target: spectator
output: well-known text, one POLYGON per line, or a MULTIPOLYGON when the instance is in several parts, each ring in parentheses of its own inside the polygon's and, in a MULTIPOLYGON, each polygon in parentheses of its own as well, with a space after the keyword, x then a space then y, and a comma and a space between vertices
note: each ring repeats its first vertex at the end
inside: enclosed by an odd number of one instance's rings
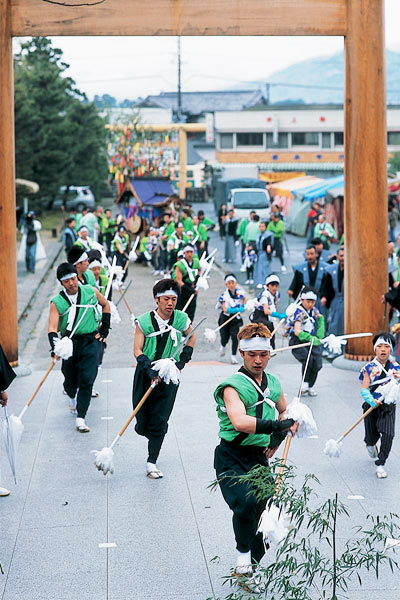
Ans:
POLYGON ((325 217, 323 214, 319 214, 317 219, 317 223, 314 228, 314 236, 321 238, 323 243, 323 247, 327 250, 329 250, 331 242, 336 239, 336 233, 334 229, 331 224, 327 222, 325 217))
POLYGON ((76 222, 74 217, 69 217, 66 221, 66 226, 63 231, 62 236, 62 240, 66 254, 67 254, 70 249, 74 244, 78 237, 75 231, 76 222))
POLYGON ((237 236, 238 220, 234 214, 234 209, 229 209, 227 216, 224 217, 225 237, 225 255, 224 262, 229 263, 234 263, 236 260, 236 241, 238 245, 237 236))
POLYGON ((21 262, 25 260, 26 269, 28 272, 35 273, 36 261, 46 257, 46 253, 40 239, 39 232, 42 227, 40 220, 34 219, 35 215, 34 211, 29 211, 26 216, 24 223, 21 228, 22 238, 17 260, 21 262))
POLYGON ((222 204, 219 210, 218 211, 218 216, 219 228, 220 238, 223 239, 225 235, 225 233, 224 220, 227 215, 227 209, 226 204, 222 204))

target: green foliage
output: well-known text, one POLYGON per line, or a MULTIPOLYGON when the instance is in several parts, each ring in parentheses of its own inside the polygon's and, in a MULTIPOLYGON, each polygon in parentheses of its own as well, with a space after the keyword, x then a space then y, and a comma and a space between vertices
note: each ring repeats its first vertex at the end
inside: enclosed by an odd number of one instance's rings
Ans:
MULTIPOLYGON (((251 484, 257 498, 271 497, 269 502, 273 502, 283 510, 289 518, 291 528, 286 538, 276 550, 275 560, 267 566, 259 568, 262 592, 250 597, 271 600, 338 600, 345 597, 353 580, 361 585, 363 572, 373 572, 378 580, 383 566, 388 566, 392 572, 400 567, 393 550, 385 548, 386 538, 400 538, 400 518, 394 513, 379 517, 368 515, 364 526, 352 526, 344 521, 350 521, 349 511, 336 496, 320 503, 311 483, 319 483, 315 476, 307 475, 299 490, 295 487, 293 467, 286 467, 278 494, 273 497, 280 463, 278 459, 267 469, 258 466, 237 480, 251 484), (349 539, 343 540, 343 531, 350 535, 349 539), (341 529, 340 542, 337 531, 339 525, 341 529)), ((225 600, 251 599, 247 593, 235 592, 226 596, 225 600)), ((234 586, 237 582, 236 577, 228 576, 225 580, 234 586)), ((267 554, 271 560, 272 548, 267 554)), ((210 486, 215 487, 215 482, 210 486)))
POLYGON ((391 158, 390 156, 388 164, 390 166, 388 167, 389 173, 391 173, 394 175, 398 172, 400 171, 400 152, 393 152, 391 158))
POLYGON ((90 185, 94 192, 99 185, 107 179, 106 147, 104 122, 98 115, 94 104, 87 102, 86 96, 77 89, 73 80, 64 75, 69 66, 62 59, 62 50, 51 47, 51 41, 44 37, 34 37, 21 45, 20 51, 15 58, 15 125, 16 147, 16 169, 17 177, 35 181, 40 185, 40 191, 30 199, 30 205, 46 206, 54 199, 61 185, 90 185))

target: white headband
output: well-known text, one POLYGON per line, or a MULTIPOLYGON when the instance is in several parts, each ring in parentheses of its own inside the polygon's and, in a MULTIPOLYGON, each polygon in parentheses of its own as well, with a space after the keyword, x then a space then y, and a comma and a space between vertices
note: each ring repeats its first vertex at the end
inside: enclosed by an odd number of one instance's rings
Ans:
POLYGON ((230 275, 225 278, 225 283, 229 282, 230 281, 238 282, 237 281, 237 280, 234 276, 230 275))
POLYGON ((190 252, 194 252, 194 247, 190 245, 186 245, 183 249, 182 252, 184 253, 190 251, 190 252))
POLYGON ((97 267, 102 267, 102 264, 97 260, 92 261, 89 265, 90 270, 91 269, 97 267))
POLYGON ((60 281, 64 281, 72 278, 77 276, 77 274, 75 273, 70 273, 68 274, 67 274, 60 278, 60 281))
POLYGON ((178 297, 178 295, 174 290, 170 289, 163 292, 158 293, 156 296, 158 298, 165 296, 173 296, 178 297))
POLYGON ((247 339, 241 339, 239 342, 239 348, 243 351, 257 351, 255 350, 264 351, 270 351, 271 349, 270 339, 263 337, 258 336, 247 339))
POLYGON ((309 292, 303 292, 301 295, 301 300, 311 300, 316 301, 317 299, 317 294, 311 291, 307 291, 309 292))
POLYGON ((382 337, 379 337, 375 343, 373 347, 375 352, 377 346, 381 344, 388 345, 390 348, 392 352, 393 350, 393 346, 389 339, 388 341, 382 337))
POLYGON ((79 228, 79 231, 84 231, 89 232, 89 229, 85 226, 83 226, 79 228))
POLYGON ((88 259, 88 256, 86 252, 83 252, 81 256, 80 256, 78 260, 77 260, 73 263, 74 267, 75 265, 88 259))

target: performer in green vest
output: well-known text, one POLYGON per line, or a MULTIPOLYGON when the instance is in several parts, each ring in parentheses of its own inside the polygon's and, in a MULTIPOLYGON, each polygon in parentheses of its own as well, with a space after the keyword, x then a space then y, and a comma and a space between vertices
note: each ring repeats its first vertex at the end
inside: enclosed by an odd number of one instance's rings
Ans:
POLYGON ((256 465, 268 466, 268 459, 272 457, 290 429, 294 435, 297 426, 293 420, 284 418, 287 405, 281 385, 277 377, 264 372, 270 357, 270 332, 264 324, 256 323, 243 326, 238 334, 239 348, 244 364, 237 373, 228 377, 216 389, 214 393, 220 426, 219 430, 220 444, 216 447, 214 464, 223 497, 233 513, 233 527, 236 541, 237 557, 234 575, 241 578, 246 577, 251 578, 265 551, 262 535, 257 533, 259 519, 266 506, 267 498, 258 501, 249 483, 239 483, 236 478, 247 473, 256 465), (279 414, 279 420, 275 420, 275 409, 279 414))
POLYGON ((77 431, 83 433, 89 432, 90 428, 85 424, 85 417, 90 403, 93 385, 97 375, 99 347, 99 342, 104 342, 108 334, 110 326, 110 306, 107 300, 100 294, 98 290, 89 285, 79 285, 76 268, 69 263, 61 263, 57 269, 57 277, 63 288, 61 292, 51 299, 48 333, 52 357, 59 359, 54 353, 55 343, 58 337, 58 331, 63 336, 69 336, 72 332, 73 355, 67 360, 63 360, 61 369, 64 376, 64 389, 69 399, 71 413, 77 410, 76 427, 77 431), (100 313, 98 305, 103 311, 100 313))
POLYGON ((72 264, 76 269, 78 281, 81 285, 89 285, 96 286, 96 281, 94 276, 92 272, 88 268, 89 264, 88 259, 88 255, 84 249, 77 246, 73 246, 69 251, 67 257, 68 263, 72 264))
POLYGON ((122 280, 123 282, 126 278, 128 273, 129 255, 129 236, 124 225, 120 225, 117 232, 114 237, 111 243, 111 247, 112 255, 116 257, 116 264, 123 267, 125 270, 122 280))
POLYGON ((92 249, 93 245, 93 241, 89 236, 89 231, 87 227, 83 225, 79 228, 78 233, 78 239, 73 244, 83 249, 87 252, 92 249))
POLYGON ((200 264, 198 256, 194 254, 194 247, 188 243, 183 249, 183 257, 175 263, 175 268, 172 274, 173 280, 175 278, 180 288, 180 293, 177 304, 177 309, 182 310, 192 295, 195 294, 189 305, 185 311, 189 317, 191 321, 193 321, 196 309, 197 297, 196 282, 201 272, 200 264))
MULTIPOLYGON (((173 357, 184 333, 186 336, 192 329, 191 322, 186 313, 176 310, 179 288, 177 282, 170 279, 162 279, 153 286, 153 296, 157 305, 155 310, 143 314, 136 319, 137 324, 134 341, 134 353, 137 363, 133 384, 132 400, 134 409, 149 387, 152 381, 158 377, 158 373, 152 369, 152 361, 173 357)), ((162 478, 163 474, 156 465, 163 441, 168 429, 168 421, 172 411, 179 386, 172 383, 167 384, 161 379, 137 414, 135 430, 140 435, 145 436, 148 440, 148 455, 146 469, 147 476, 152 479, 162 478)), ((176 365, 180 371, 191 358, 195 341, 194 333, 176 359, 176 365)))

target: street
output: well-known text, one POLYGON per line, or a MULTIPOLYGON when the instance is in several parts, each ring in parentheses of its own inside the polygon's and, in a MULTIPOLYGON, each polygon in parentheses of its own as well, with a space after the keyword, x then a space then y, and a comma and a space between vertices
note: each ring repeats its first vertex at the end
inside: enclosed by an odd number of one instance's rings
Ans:
MULTIPOLYGON (((235 551, 230 512, 218 491, 212 492, 207 488, 214 479, 213 452, 218 440, 213 391, 220 381, 239 368, 230 364, 230 353, 220 359, 218 340, 212 347, 203 338, 203 327, 216 328, 218 313, 214 307, 223 288, 223 244, 213 232, 210 248, 218 247, 217 268, 212 271, 209 291, 200 290, 195 322, 205 315, 207 320, 198 333, 193 360, 185 369, 159 463, 165 477, 161 481, 145 478, 146 442, 129 427, 115 449, 115 474, 105 477, 94 468, 92 451, 109 445, 131 413, 131 392, 134 369, 133 333, 127 308, 122 300, 118 307, 122 322, 111 329, 103 364, 94 386, 100 395, 92 400, 86 420, 92 431, 85 436, 75 432, 75 418, 68 412, 59 365, 54 368, 24 418, 25 429, 19 452, 15 487, 4 454, 1 458, 2 484, 12 490, 9 497, 0 499, 0 561, 6 574, 0 576, 0 599, 5 600, 200 600, 225 598, 232 590, 222 581, 234 565, 235 551)), ((342 370, 325 361, 316 385, 318 397, 305 399, 318 425, 318 435, 311 439, 294 439, 289 455, 289 463, 296 466, 299 483, 306 473, 314 473, 322 484, 315 489, 322 501, 337 494, 350 510, 351 519, 341 519, 338 526, 339 545, 351 535, 351 527, 364 524, 367 514, 399 513, 400 445, 396 437, 387 466, 389 477, 383 481, 375 478, 375 467, 364 449, 362 424, 345 440, 340 459, 329 459, 322 453, 327 438, 338 438, 361 414, 360 386, 356 370, 342 370)), ((47 324, 49 300, 58 290, 54 266, 36 299, 34 331, 26 327, 21 363, 33 370, 30 376, 17 378, 9 391, 9 411, 18 415, 50 364, 47 324)), ((353 600, 387 600, 400 596, 400 578, 384 569, 377 582, 373 572, 362 576, 363 586, 352 580, 347 596, 353 600)), ((156 279, 149 268, 134 264, 128 270, 132 283, 126 297, 136 316, 154 307, 151 288, 156 279)), ((267 370, 278 376, 289 401, 297 394, 301 379, 301 366, 287 350, 271 358, 267 370)), ((290 255, 286 255, 288 273, 281 276, 281 309, 287 305, 286 291, 292 276, 291 265, 301 262, 305 239, 289 236, 290 255)), ((288 343, 278 335, 277 348, 288 343)), ((274 560, 270 550, 264 560, 274 560)), ((239 281, 244 282, 245 274, 240 272, 239 281)), ((118 300, 118 292, 113 292, 114 303, 118 300)), ((55 266, 64 258, 63 250, 55 266)))

